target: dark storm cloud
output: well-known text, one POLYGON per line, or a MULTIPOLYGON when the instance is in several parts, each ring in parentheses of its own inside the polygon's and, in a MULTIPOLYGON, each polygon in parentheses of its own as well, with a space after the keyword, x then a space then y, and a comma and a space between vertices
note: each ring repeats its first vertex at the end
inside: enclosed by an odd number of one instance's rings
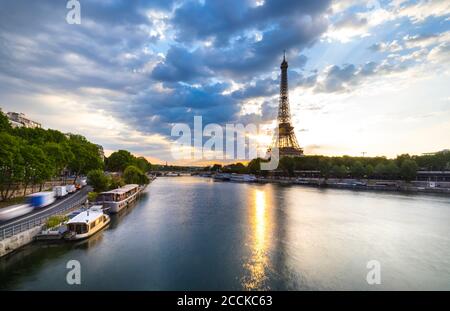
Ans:
MULTIPOLYGON (((245 99, 257 97, 268 97, 276 95, 279 93, 280 76, 278 75, 276 79, 270 78, 266 78, 258 79, 253 82, 249 83, 242 88, 232 93, 233 97, 240 100, 245 99)), ((316 74, 305 76, 301 73, 294 71, 288 70, 289 87, 292 89, 300 86, 309 87, 313 86, 316 82, 317 76, 316 74)))
MULTIPOLYGON (((278 94, 279 79, 267 78, 273 72, 278 73, 283 49, 287 49, 290 66, 290 87, 314 83, 315 76, 306 77, 297 72, 305 64, 306 58, 300 54, 302 49, 313 44, 328 27, 323 15, 329 7, 329 0, 309 1, 278 1, 266 0, 262 6, 254 7, 252 1, 189 1, 178 1, 175 11, 173 1, 127 1, 123 0, 107 1, 81 1, 82 25, 70 25, 66 23, 66 1, 6 1, 0 0, 0 79, 8 82, 1 85, 3 93, 52 94, 72 94, 83 96, 83 88, 97 88, 121 93, 120 98, 106 97, 96 100, 94 109, 104 109, 132 127, 150 133, 170 134, 171 124, 179 122, 191 123, 194 115, 202 115, 205 123, 225 123, 237 120, 244 99, 278 94), (164 21, 170 30, 175 31, 176 41, 169 40, 162 43, 163 48, 151 49, 163 39, 158 35, 150 34, 150 30, 157 28, 156 21, 146 15, 149 9, 163 10, 167 13, 164 21), (231 80, 243 84, 244 89, 231 93, 224 93, 230 86, 231 80), (199 42, 209 40, 213 43, 207 47, 199 42), (156 87, 160 81, 163 89, 156 87), (164 53, 165 57, 156 54, 164 53)), ((263 103, 262 110, 264 115, 273 118, 276 113, 276 103, 263 103)))
MULTIPOLYGON (((329 5, 329 1, 265 1, 263 6, 252 6, 253 1, 228 1, 207 1, 203 4, 196 1, 188 1, 175 10, 174 16, 171 22, 176 31, 178 42, 182 43, 182 47, 176 48, 181 57, 188 55, 190 60, 199 67, 207 67, 211 76, 218 76, 222 75, 236 79, 246 79, 273 69, 279 64, 283 49, 287 49, 294 66, 303 66, 305 61, 304 56, 299 56, 298 52, 304 48, 313 44, 318 37, 327 29, 328 24, 323 15, 329 5), (213 44, 209 47, 198 47, 192 51, 191 45, 202 41, 209 41, 213 44)), ((180 63, 177 58, 168 58, 156 68, 153 77, 164 81, 166 79, 182 81, 186 76, 185 68, 180 68, 180 63), (171 73, 168 77, 161 73, 164 68, 171 73)), ((187 76, 190 81, 192 76, 187 76)))
POLYGON ((243 0, 218 0, 214 1, 185 1, 180 7, 176 9, 173 23, 177 31, 177 40, 184 42, 209 39, 212 38, 218 46, 222 46, 227 45, 230 38, 243 31, 251 28, 262 29, 292 18, 300 18, 303 16, 317 16, 322 14, 328 7, 331 1, 327 0, 308 1, 288 0, 270 0, 264 1, 264 5, 259 6, 255 6, 255 1, 243 0))

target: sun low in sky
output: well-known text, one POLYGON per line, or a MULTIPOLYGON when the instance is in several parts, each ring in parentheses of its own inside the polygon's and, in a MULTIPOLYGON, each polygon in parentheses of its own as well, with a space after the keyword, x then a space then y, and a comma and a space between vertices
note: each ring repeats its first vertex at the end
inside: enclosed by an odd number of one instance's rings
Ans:
MULTIPOLYGON (((171 161, 171 128, 176 123, 192 124, 194 116, 202 116, 204 124, 255 123, 269 128, 275 126, 278 104, 280 64, 283 50, 287 50, 291 113, 297 137, 306 154, 344 155, 393 156, 403 153, 418 154, 450 148, 450 1, 392 1, 322 0, 310 1, 288 0, 148 1, 81 1, 81 24, 68 24, 66 20, 67 10, 65 1, 0 1, 0 107, 5 111, 22 112, 45 127, 81 134, 108 150, 126 149, 157 162, 171 161)), ((270 143, 271 132, 260 134, 259 140, 270 143)))

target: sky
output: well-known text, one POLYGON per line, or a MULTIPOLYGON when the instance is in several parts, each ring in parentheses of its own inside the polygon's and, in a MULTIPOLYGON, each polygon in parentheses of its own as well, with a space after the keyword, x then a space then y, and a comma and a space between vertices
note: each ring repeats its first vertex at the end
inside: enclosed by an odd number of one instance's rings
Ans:
POLYGON ((418 154, 450 148, 450 1, 425 1, 291 0, 156 0, 152 1, 102 0, 80 0, 81 24, 68 24, 66 0, 16 1, 0 0, 0 106, 4 112, 11 111, 22 112, 45 127, 83 135, 93 142, 103 146, 107 154, 119 149, 126 149, 137 155, 144 156, 154 163, 192 164, 196 161, 176 161, 170 151, 175 138, 170 135, 175 123, 193 124, 194 116, 202 116, 203 124, 255 123, 265 130, 259 135, 261 142, 269 144, 276 121, 278 104, 280 65, 284 49, 289 63, 289 83, 292 120, 299 143, 307 154, 370 156, 384 155, 390 158, 402 153, 418 154))

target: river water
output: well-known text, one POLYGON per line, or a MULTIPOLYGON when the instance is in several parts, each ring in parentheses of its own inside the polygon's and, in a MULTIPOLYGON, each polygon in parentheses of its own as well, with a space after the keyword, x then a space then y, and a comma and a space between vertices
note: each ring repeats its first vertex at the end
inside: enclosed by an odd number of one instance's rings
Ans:
POLYGON ((0 259, 0 289, 19 290, 295 290, 450 290, 450 197, 325 189, 296 186, 265 185, 218 182, 199 177, 166 177, 155 180, 148 188, 137 204, 120 215, 112 217, 111 226, 87 241, 72 243, 49 244, 35 243, 25 247, 13 255, 0 259), (81 285, 67 285, 67 262, 77 259, 81 265, 81 285), (367 274, 376 279, 381 284, 368 284, 367 274))

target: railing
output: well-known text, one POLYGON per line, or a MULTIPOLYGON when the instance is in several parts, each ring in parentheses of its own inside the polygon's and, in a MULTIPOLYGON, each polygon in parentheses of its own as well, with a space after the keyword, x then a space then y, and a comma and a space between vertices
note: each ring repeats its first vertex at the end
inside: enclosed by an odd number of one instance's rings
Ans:
POLYGON ((66 212, 70 210, 83 204, 86 200, 87 196, 84 196, 78 200, 59 209, 57 209, 52 213, 40 217, 34 218, 26 222, 21 223, 13 226, 8 227, 0 231, 0 241, 35 227, 43 225, 47 220, 50 216, 61 214, 62 212, 66 212))

